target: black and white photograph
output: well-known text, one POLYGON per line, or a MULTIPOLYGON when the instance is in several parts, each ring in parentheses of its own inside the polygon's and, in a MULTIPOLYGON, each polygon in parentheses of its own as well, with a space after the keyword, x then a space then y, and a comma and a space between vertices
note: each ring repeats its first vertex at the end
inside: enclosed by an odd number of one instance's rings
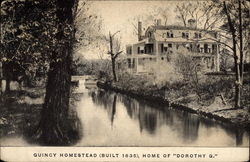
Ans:
POLYGON ((0 0, 0 128, 1 161, 21 161, 19 153, 8 155, 4 149, 21 148, 24 154, 38 160, 45 160, 50 161, 54 157, 67 159, 71 161, 87 161, 84 157, 97 158, 101 161, 111 161, 120 159, 131 161, 157 160, 168 161, 167 156, 173 160, 207 160, 222 156, 218 153, 211 154, 176 152, 168 154, 153 152, 146 154, 135 153, 133 149, 160 149, 191 148, 196 149, 217 148, 222 150, 227 148, 247 150, 238 158, 246 162, 249 158, 250 99, 250 0, 245 0, 0 0), (25 149, 34 148, 58 148, 59 152, 55 153, 44 150, 25 154, 25 149), (79 149, 68 154, 59 154, 64 149, 74 148, 79 149), (120 154, 104 153, 105 149, 121 150, 120 154), (93 149, 91 154, 86 154, 86 148, 93 149), (104 150, 104 152, 93 152, 94 148, 104 150), (126 154, 125 148, 130 148, 131 153, 126 154))

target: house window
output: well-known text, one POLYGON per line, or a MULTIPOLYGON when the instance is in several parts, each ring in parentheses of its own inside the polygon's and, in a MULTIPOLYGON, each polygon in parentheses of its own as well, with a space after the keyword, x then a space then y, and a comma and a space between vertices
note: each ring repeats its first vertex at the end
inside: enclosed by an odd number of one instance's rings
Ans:
POLYGON ((189 33, 182 32, 182 38, 184 38, 188 39, 189 37, 189 33))
POLYGON ((164 60, 164 57, 161 57, 161 60, 164 60))
POLYGON ((191 43, 190 45, 190 49, 192 52, 193 48, 193 45, 191 43))
POLYGON ((182 32, 182 38, 185 38, 185 34, 186 33, 182 32))
POLYGON ((216 44, 212 44, 212 52, 215 53, 217 52, 217 48, 216 44))
POLYGON ((143 54, 144 53, 144 49, 141 49, 140 52, 141 53, 143 54))
POLYGON ((199 52, 200 52, 200 47, 199 43, 196 47, 196 51, 199 52))
POLYGON ((198 38, 198 33, 193 33, 195 34, 194 38, 198 38))
POLYGON ((131 59, 127 59, 128 63, 128 68, 132 68, 131 61, 131 59))
POLYGON ((137 53, 139 54, 143 54, 145 49, 143 46, 139 46, 138 48, 137 46, 137 53))
POLYGON ((165 52, 164 51, 164 44, 159 45, 161 46, 161 53, 165 52))
POLYGON ((202 37, 201 33, 195 33, 195 36, 193 37, 197 38, 201 38, 202 37))
POLYGON ((170 38, 170 34, 171 33, 167 32, 167 38, 170 38))
POLYGON ((170 42, 168 45, 169 48, 172 48, 172 44, 170 42))
POLYGON ((208 48, 208 53, 211 53, 211 48, 208 48))
POLYGON ((204 44, 204 53, 208 53, 208 44, 204 44))
POLYGON ((172 34, 171 32, 171 38, 175 37, 174 36, 173 32, 172 34))
POLYGON ((128 46, 126 50, 127 54, 132 54, 132 47, 130 46, 129 47, 128 46))
POLYGON ((135 58, 133 58, 132 67, 133 68, 135 68, 135 58))

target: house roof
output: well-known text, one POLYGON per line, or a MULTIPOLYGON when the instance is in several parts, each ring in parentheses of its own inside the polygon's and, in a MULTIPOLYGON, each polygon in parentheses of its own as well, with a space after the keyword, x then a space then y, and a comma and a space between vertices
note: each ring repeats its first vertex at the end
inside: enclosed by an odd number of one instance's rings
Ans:
POLYGON ((156 25, 158 26, 152 25, 154 26, 150 26, 149 28, 159 30, 192 30, 203 31, 212 32, 216 32, 216 31, 201 29, 192 27, 188 27, 177 25, 166 25, 168 26, 160 25, 156 25))

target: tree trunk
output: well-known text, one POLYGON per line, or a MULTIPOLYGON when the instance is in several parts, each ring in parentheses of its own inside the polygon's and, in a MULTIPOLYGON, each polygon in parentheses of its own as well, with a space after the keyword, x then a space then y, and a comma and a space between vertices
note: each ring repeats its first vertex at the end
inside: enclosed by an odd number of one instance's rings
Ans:
POLYGON ((117 82, 117 79, 115 65, 115 58, 111 58, 112 60, 112 69, 114 81, 117 82))
POLYGON ((241 0, 238 0, 239 6, 239 31, 240 47, 240 61, 239 68, 240 72, 239 77, 238 97, 238 101, 237 105, 241 106, 241 102, 240 104, 241 98, 243 87, 243 77, 244 69, 243 54, 243 38, 242 23, 242 15, 241 0))
MULTIPOLYGON (((2 85, 3 73, 2 66, 2 62, 0 62, 0 94, 2 94, 2 89, 3 89, 2 85)), ((2 53, 1 54, 2 56, 2 53)), ((1 58, 0 57, 0 59, 1 59, 1 58)))
POLYGON ((2 78, 0 78, 0 96, 2 93, 2 88, 3 90, 2 85, 2 78))
POLYGON ((240 66, 238 62, 237 49, 236 44, 237 46, 236 35, 236 31, 232 22, 232 20, 229 12, 228 11, 225 0, 223 3, 225 12, 227 17, 228 23, 230 28, 231 36, 232 34, 233 48, 234 61, 235 69, 235 79, 236 77, 235 86, 235 108, 240 108, 241 106, 241 79, 240 66))
POLYGON ((241 94, 242 88, 240 84, 236 83, 235 86, 235 108, 240 108, 241 104, 241 94))
POLYGON ((9 77, 6 77, 6 84, 5 89, 5 93, 9 93, 10 91, 10 81, 11 81, 9 77))
POLYGON ((50 69, 48 73, 48 80, 46 89, 46 93, 45 102, 43 106, 42 114, 40 125, 42 132, 42 142, 49 144, 56 145, 62 143, 68 139, 64 134, 66 133, 62 131, 62 129, 67 119, 69 105, 70 89, 70 60, 65 59, 69 56, 70 52, 71 51, 67 50, 61 54, 63 54, 67 57, 59 63, 50 63, 50 69))
MULTIPOLYGON (((75 0, 57 0, 57 17, 59 22, 58 25, 58 32, 57 37, 58 45, 58 50, 54 51, 52 55, 52 60, 48 74, 48 79, 47 83, 45 101, 41 114, 41 119, 38 128, 35 133, 35 136, 40 139, 40 143, 47 145, 66 145, 70 144, 73 139, 69 139, 72 129, 68 117, 70 92, 71 74, 72 52, 72 40, 73 32, 71 36, 66 36, 63 31, 67 30, 68 25, 73 25, 73 16, 72 9, 74 6, 75 0)), ((76 138, 79 138, 78 134, 76 134, 76 138)))
POLYGON ((240 68, 239 66, 240 72, 240 83, 242 86, 243 82, 243 75, 244 69, 243 54, 243 38, 242 23, 242 11, 241 4, 241 0, 238 0, 239 6, 239 33, 240 47, 240 51, 239 49, 240 53, 240 68))
POLYGON ((10 91, 10 84, 11 80, 12 76, 11 78, 12 68, 9 62, 5 63, 7 62, 3 63, 2 67, 3 71, 3 79, 4 77, 6 81, 5 85, 5 89, 4 93, 9 93, 10 91))

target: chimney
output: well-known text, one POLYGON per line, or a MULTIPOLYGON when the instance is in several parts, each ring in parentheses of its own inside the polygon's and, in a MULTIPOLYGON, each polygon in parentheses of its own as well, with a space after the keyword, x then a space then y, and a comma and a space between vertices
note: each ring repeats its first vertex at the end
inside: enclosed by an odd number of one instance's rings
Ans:
POLYGON ((161 19, 157 19, 156 21, 156 25, 159 26, 161 25, 161 19))
POLYGON ((196 28, 196 20, 192 19, 189 19, 188 22, 188 27, 195 28, 196 28))
POLYGON ((138 41, 141 41, 142 39, 142 22, 138 21, 138 41))

